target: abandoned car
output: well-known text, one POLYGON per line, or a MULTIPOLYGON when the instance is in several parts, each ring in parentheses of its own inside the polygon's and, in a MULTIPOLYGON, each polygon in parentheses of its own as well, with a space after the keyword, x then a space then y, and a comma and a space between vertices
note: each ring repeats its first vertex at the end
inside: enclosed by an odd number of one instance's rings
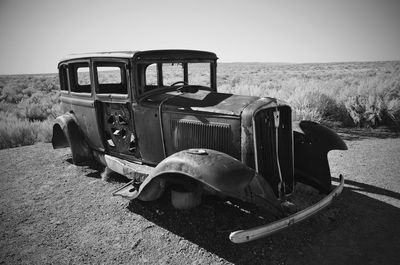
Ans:
POLYGON ((343 189, 344 181, 341 175, 339 184, 333 188, 327 155, 331 149, 346 150, 346 145, 336 133, 326 127, 310 121, 293 122, 291 107, 283 101, 274 98, 237 95, 217 92, 217 56, 210 52, 190 50, 151 50, 147 51, 110 52, 71 55, 58 64, 61 93, 62 114, 54 121, 52 144, 54 148, 70 147, 74 164, 94 159, 103 164, 106 168, 126 176, 132 180, 113 194, 127 198, 148 201, 159 199, 166 189, 171 189, 171 202, 176 208, 183 209, 199 206, 202 197, 209 193, 225 198, 234 198, 256 206, 280 217, 277 221, 260 226, 232 232, 229 238, 236 243, 246 242, 266 236, 307 218, 327 206, 343 189), (298 182, 304 183, 327 195, 317 203, 293 214, 285 214, 282 206, 292 194, 298 182))

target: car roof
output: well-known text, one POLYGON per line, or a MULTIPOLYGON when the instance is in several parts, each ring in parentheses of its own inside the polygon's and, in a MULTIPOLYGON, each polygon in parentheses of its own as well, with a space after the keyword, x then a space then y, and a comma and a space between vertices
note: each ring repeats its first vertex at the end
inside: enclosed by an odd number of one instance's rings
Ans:
POLYGON ((79 59, 100 58, 125 58, 132 59, 138 61, 151 61, 174 60, 182 60, 199 59, 197 60, 205 59, 216 60, 218 59, 215 53, 205 51, 191 50, 186 50, 170 49, 168 50, 158 50, 136 51, 124 51, 102 52, 98 52, 75 54, 71 54, 62 59, 59 63, 64 62, 71 60, 79 59))

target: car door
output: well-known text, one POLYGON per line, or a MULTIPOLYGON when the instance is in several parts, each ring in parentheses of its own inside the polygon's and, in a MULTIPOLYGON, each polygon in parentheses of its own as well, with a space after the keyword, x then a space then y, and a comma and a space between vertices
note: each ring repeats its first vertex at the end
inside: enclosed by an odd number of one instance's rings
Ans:
POLYGON ((129 60, 114 58, 107 58, 103 59, 99 58, 93 60, 93 68, 95 87, 96 108, 98 109, 98 113, 99 127, 105 148, 107 153, 130 161, 140 161, 140 154, 138 146, 131 101, 132 94, 129 79, 130 74, 128 70, 129 60))

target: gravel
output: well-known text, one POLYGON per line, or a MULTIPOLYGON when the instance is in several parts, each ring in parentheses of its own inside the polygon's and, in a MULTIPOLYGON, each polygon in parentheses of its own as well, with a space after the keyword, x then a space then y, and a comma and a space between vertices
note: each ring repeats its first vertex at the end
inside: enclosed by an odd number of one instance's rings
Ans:
POLYGON ((68 149, 53 150, 50 144, 44 144, 0 150, 0 263, 11 264, 216 264, 397 264, 400 259, 400 245, 398 241, 400 234, 400 139, 389 136, 376 137, 342 134, 347 141, 349 151, 332 151, 329 156, 333 176, 345 175, 346 185, 342 195, 320 214, 277 234, 249 243, 237 245, 230 242, 228 236, 231 231, 251 227, 269 221, 261 219, 254 213, 241 211, 231 204, 211 198, 206 199, 200 207, 190 210, 179 211, 172 208, 167 194, 156 202, 127 201, 119 197, 112 197, 111 193, 128 181, 123 177, 114 174, 107 183, 101 180, 101 168, 94 164, 74 166, 68 149))

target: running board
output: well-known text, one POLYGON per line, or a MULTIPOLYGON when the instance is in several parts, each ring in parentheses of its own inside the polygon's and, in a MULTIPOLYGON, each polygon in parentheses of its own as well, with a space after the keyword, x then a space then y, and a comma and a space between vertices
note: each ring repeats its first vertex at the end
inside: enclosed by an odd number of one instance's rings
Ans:
POLYGON ((112 156, 108 155, 104 155, 104 160, 106 165, 109 169, 127 177, 132 180, 128 183, 122 187, 118 189, 111 194, 114 196, 120 196, 126 199, 130 200, 134 199, 138 196, 137 191, 139 187, 140 183, 144 182, 144 181, 154 168, 150 166, 139 164, 134 163, 112 156))
POLYGON ((136 180, 143 182, 144 180, 150 173, 154 168, 150 166, 139 164, 134 163, 112 156, 108 155, 104 155, 104 158, 106 166, 113 171, 114 171, 131 179, 136 180))

